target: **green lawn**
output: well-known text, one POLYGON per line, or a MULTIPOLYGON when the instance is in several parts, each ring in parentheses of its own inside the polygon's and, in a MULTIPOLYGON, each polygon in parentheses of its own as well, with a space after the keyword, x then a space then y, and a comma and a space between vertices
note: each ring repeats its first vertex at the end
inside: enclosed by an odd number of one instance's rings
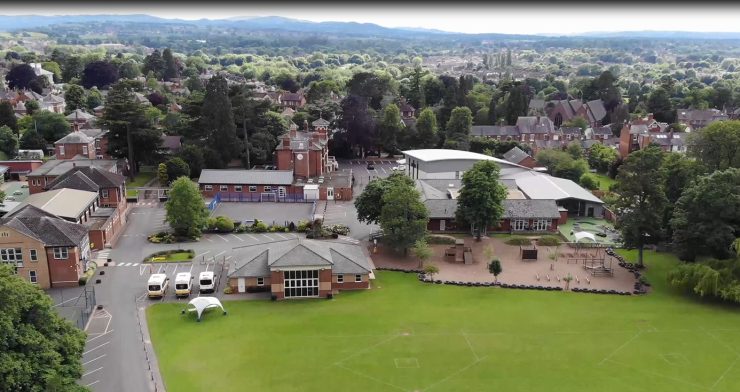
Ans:
POLYGON ((618 296, 418 284, 413 274, 378 272, 373 291, 343 292, 333 300, 271 301, 225 301, 228 316, 211 310, 200 323, 179 313, 183 304, 156 304, 147 310, 154 345, 168 391, 239 390, 284 391, 578 391, 630 392, 645 391, 740 391, 740 313, 734 308, 702 303, 666 289, 664 274, 676 262, 671 256, 647 253, 648 276, 656 291, 646 296, 618 296))
POLYGON ((155 263, 179 262, 184 261, 191 261, 195 253, 191 251, 184 251, 182 252, 178 252, 166 255, 156 256, 145 261, 155 263))
POLYGON ((594 176, 599 183, 599 190, 606 191, 608 191, 611 185, 617 182, 615 180, 604 174, 598 173, 590 173, 590 175, 594 176))
MULTIPOLYGON (((134 180, 130 182, 127 179, 127 188, 141 187, 146 185, 151 179, 155 177, 155 173, 149 172, 139 172, 134 178, 134 180)), ((138 193, 138 190, 127 189, 127 197, 137 197, 138 193)))

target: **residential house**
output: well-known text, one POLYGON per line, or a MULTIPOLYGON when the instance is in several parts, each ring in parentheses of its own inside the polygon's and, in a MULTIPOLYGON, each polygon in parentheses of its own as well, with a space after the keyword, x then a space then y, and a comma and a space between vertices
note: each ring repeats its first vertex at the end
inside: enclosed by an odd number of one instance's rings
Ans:
POLYGON ((560 127, 559 130, 560 135, 560 139, 565 146, 570 142, 574 140, 579 141, 583 138, 583 132, 581 128, 577 127, 560 127))
POLYGON ((534 98, 530 100, 528 107, 528 111, 527 116, 546 116, 545 105, 545 100, 534 98))
POLYGON ((670 131, 672 132, 649 132, 637 135, 638 137, 638 141, 639 149, 643 149, 652 144, 658 144, 663 151, 684 153, 686 152, 685 137, 688 134, 681 133, 670 131))
POLYGON ((54 287, 70 287, 78 285, 78 281, 85 271, 86 263, 90 256, 89 236, 85 227, 79 224, 69 222, 32 205, 26 205, 17 209, 0 219, 0 262, 14 265, 19 276, 43 289, 54 287))
POLYGON ((122 212, 127 208, 125 183, 126 179, 123 175, 96 167, 84 166, 76 166, 55 178, 44 187, 45 191, 68 188, 98 193, 99 197, 99 206, 107 208, 114 208, 122 212))
POLYGON ((246 247, 235 250, 227 274, 229 287, 235 292, 244 292, 267 291, 276 299, 329 297, 343 290, 369 289, 374 267, 365 249, 359 245, 334 241, 299 239, 289 240, 246 247))
POLYGON ((519 140, 520 136, 519 131, 517 126, 502 125, 498 126, 494 125, 480 125, 476 126, 472 126, 470 134, 472 136, 486 137, 502 141, 513 140, 519 140))
POLYGON ((551 101, 547 106, 547 115, 558 128, 564 123, 569 121, 576 117, 582 117, 588 121, 590 127, 600 126, 607 113, 602 100, 595 100, 584 103, 580 100, 575 99, 573 100, 563 100, 551 101))
POLYGON ((415 117, 416 111, 416 109, 411 105, 405 102, 403 103, 402 103, 400 107, 401 117, 404 118, 411 118, 415 117))
POLYGON ((51 94, 48 94, 42 98, 39 102, 41 110, 45 110, 56 113, 64 113, 66 103, 63 96, 59 96, 51 94))
POLYGON ((162 135, 161 140, 162 138, 162 145, 161 143, 162 148, 169 154, 176 154, 181 150, 182 146, 182 140, 181 142, 182 137, 178 135, 162 135))
POLYGON ((706 109, 702 110, 696 109, 676 109, 677 118, 677 122, 687 126, 688 127, 688 131, 700 129, 716 121, 720 121, 729 119, 728 115, 722 111, 715 109, 706 109))
POLYGON ((64 160, 72 159, 77 156, 81 156, 90 159, 96 159, 95 139, 80 131, 73 131, 55 142, 55 155, 57 159, 64 160))
POLYGON ((306 99, 302 93, 294 93, 286 92, 288 93, 283 93, 281 98, 280 105, 283 107, 289 107, 295 109, 302 108, 306 103, 306 99))
POLYGON ((27 110, 24 102, 17 102, 13 107, 14 112, 16 115, 20 115, 21 117, 27 114, 27 110))
POLYGON ((524 143, 531 143, 537 140, 545 140, 547 135, 551 135, 555 130, 555 125, 549 118, 538 116, 528 116, 526 117, 518 117, 516 125, 519 132, 520 141, 524 143))
POLYGON ((591 139, 596 140, 605 141, 608 139, 613 137, 613 133, 610 126, 600 126, 602 127, 587 128, 584 133, 587 139, 591 139))
POLYGON ((53 72, 48 71, 42 68, 42 64, 38 63, 31 63, 28 65, 30 65, 36 75, 37 76, 41 76, 47 79, 49 87, 54 85, 53 72))
POLYGON ((66 173, 76 167, 81 167, 86 166, 98 168, 102 170, 124 175, 124 171, 123 164, 116 160, 98 159, 91 159, 78 156, 68 160, 50 160, 44 163, 31 172, 27 174, 30 194, 40 193, 45 191, 45 187, 58 177, 66 173))
POLYGON ((73 125, 74 129, 85 128, 89 128, 94 125, 96 118, 95 116, 84 111, 80 109, 75 109, 73 112, 66 116, 66 119, 73 125))
POLYGON ((86 135, 94 140, 95 156, 96 159, 102 159, 111 160, 112 158, 108 151, 108 137, 109 131, 96 128, 83 128, 78 131, 86 135))
POLYGON ((514 147, 503 154, 503 158, 508 161, 525 167, 532 168, 539 166, 539 164, 534 158, 518 147, 514 147))

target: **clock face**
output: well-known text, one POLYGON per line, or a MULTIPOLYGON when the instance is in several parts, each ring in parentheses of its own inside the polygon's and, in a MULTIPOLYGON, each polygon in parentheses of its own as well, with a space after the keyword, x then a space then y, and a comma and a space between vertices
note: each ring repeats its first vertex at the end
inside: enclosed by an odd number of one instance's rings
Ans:
POLYGON ((296 156, 297 160, 302 160, 303 158, 303 154, 297 154, 296 156))

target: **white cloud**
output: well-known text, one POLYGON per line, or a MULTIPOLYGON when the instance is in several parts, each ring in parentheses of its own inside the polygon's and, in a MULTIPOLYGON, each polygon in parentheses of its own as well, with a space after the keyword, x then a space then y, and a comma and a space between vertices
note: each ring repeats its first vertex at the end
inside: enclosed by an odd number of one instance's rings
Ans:
POLYGON ((193 5, 173 6, 137 6, 122 4, 112 4, 103 6, 81 5, 57 6, 47 3, 43 9, 23 8, 18 6, 0 11, 3 14, 57 14, 142 13, 169 18, 194 19, 216 19, 240 16, 281 16, 313 21, 351 21, 377 24, 388 27, 420 27, 468 33, 569 34, 593 31, 628 31, 651 30, 724 32, 739 32, 740 8, 732 5, 692 7, 679 5, 669 6, 622 6, 618 7, 573 5, 555 7, 539 4, 519 7, 495 5, 490 6, 463 4, 452 7, 429 5, 413 7, 406 5, 395 6, 384 3, 373 6, 367 3, 353 6, 322 5, 314 6, 290 4, 283 6, 224 4, 217 3, 207 7, 200 7, 193 5))

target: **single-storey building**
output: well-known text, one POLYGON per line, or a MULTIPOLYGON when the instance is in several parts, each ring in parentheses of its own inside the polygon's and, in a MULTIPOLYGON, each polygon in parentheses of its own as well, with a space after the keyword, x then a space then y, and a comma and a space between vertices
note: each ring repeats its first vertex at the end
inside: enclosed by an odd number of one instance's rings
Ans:
POLYGON ((0 161, 0 164, 9 168, 7 172, 10 179, 15 180, 20 180, 24 179, 30 173, 39 168, 44 164, 43 160, 38 159, 28 159, 26 160, 14 160, 0 161))
POLYGON ((236 292, 270 291, 277 299, 324 297, 342 290, 368 289, 373 278, 373 264, 366 250, 359 245, 334 241, 299 239, 290 240, 257 245, 234 250, 234 261, 230 266, 228 272, 228 285, 236 292))
POLYGON ((532 168, 540 166, 538 162, 534 158, 524 151, 519 148, 515 146, 510 150, 503 154, 503 158, 507 161, 529 168, 532 168))
POLYGON ((43 289, 54 287, 69 287, 78 285, 78 279, 84 272, 90 252, 88 232, 84 226, 61 219, 32 205, 26 205, 0 219, 0 262, 14 265, 18 275, 43 289))
POLYGON ((98 207, 98 193, 68 188, 63 188, 30 195, 21 203, 20 209, 25 205, 32 205, 58 217, 74 223, 83 224, 88 221, 91 215, 98 207))
POLYGON ((204 197, 213 197, 218 193, 223 201, 275 201, 282 198, 293 197, 297 194, 302 195, 302 189, 293 186, 293 170, 259 170, 203 169, 197 182, 204 197))

